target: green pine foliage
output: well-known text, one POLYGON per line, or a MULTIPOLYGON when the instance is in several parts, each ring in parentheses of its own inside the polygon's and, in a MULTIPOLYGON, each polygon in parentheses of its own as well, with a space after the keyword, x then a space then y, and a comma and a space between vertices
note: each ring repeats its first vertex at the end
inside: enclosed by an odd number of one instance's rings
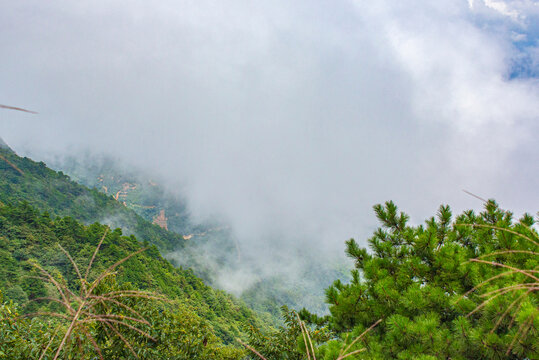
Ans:
MULTIPOLYGON (((366 351, 359 354, 357 358, 382 359, 518 359, 538 357, 537 327, 539 320, 537 270, 539 266, 537 234, 532 227, 534 221, 530 214, 515 222, 510 212, 501 210, 495 202, 489 201, 484 212, 477 214, 469 210, 454 220, 448 206, 441 206, 436 216, 426 221, 425 225, 409 226, 407 214, 400 213, 392 202, 373 207, 382 225, 368 241, 370 250, 361 248, 354 239, 348 240, 346 252, 355 262, 356 269, 352 271, 352 281, 346 285, 337 280, 326 292, 331 314, 322 321, 342 340, 348 334, 357 334, 379 320, 384 320, 364 338, 366 351), (511 269, 525 269, 525 274, 511 269)), ((328 354, 324 359, 336 359, 338 355, 325 349, 328 354)))
POLYGON ((307 323, 312 334, 327 334, 327 339, 315 341, 315 352, 307 352, 297 322, 285 311, 284 316, 287 326, 274 333, 252 332, 249 345, 267 359, 316 359, 321 360, 366 359, 539 359, 538 327, 539 323, 539 237, 534 227, 535 220, 528 213, 516 222, 510 212, 501 210, 493 200, 485 203, 485 210, 478 214, 468 211, 454 219, 449 206, 441 206, 436 216, 427 220, 424 225, 411 226, 407 215, 400 212, 392 201, 373 207, 382 225, 368 241, 369 249, 363 248, 353 238, 346 242, 346 253, 355 261, 355 268, 351 272, 351 281, 347 283, 337 280, 326 291, 326 300, 330 307, 330 314, 321 317, 304 310, 299 312, 300 318, 307 323))

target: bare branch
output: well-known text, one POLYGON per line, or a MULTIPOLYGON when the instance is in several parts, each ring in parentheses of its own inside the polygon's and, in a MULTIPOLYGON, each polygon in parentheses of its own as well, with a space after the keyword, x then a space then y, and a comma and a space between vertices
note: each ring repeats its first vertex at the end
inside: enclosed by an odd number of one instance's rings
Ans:
POLYGON ((141 319, 122 315, 110 314, 96 314, 88 312, 83 312, 90 317, 87 318, 79 321, 83 323, 90 322, 97 319, 110 320, 115 319, 128 320, 141 323, 149 326, 149 322, 145 319, 141 319))
POLYGON ((298 320, 305 344, 308 359, 310 359, 308 344, 307 343, 307 338, 310 345, 310 346, 313 358, 313 360, 317 360, 316 359, 314 348, 311 340, 310 335, 304 323, 300 318, 298 312, 293 312, 295 313, 298 320))
POLYGON ((359 349, 351 352, 343 356, 337 358, 337 360, 341 360, 353 355, 358 354, 356 353, 360 353, 366 350, 365 348, 361 348, 363 349, 359 349))
MULTIPOLYGON (((378 321, 373 324, 355 339, 347 346, 343 353, 343 354, 347 353, 354 344, 361 339, 369 332, 379 324, 382 322, 382 319, 379 319, 378 321)), ((337 360, 345 358, 347 356, 342 357, 340 356, 337 360)))
POLYGON ((155 342, 158 341, 148 333, 132 325, 118 320, 110 319, 95 318, 93 319, 85 319, 80 321, 83 322, 88 322, 97 321, 105 323, 114 323, 125 326, 133 330, 150 339, 155 342))
POLYGON ((69 253, 59 244, 57 244, 58 246, 61 250, 66 256, 70 261, 76 272, 78 277, 81 284, 81 296, 80 294, 81 298, 86 289, 85 282, 82 277, 82 276, 77 265, 69 253))
POLYGON ((64 306, 70 313, 74 313, 74 309, 72 308, 70 304, 65 303, 65 302, 52 297, 40 297, 38 298, 30 299, 29 302, 40 301, 45 300, 58 303, 64 306))
POLYGON ((71 322, 61 342, 53 359, 54 360, 56 360, 59 356, 66 342, 69 338, 70 337, 73 330, 76 326, 80 315, 84 306, 84 302, 82 302, 76 312, 71 319, 71 322))
POLYGON ((533 314, 528 317, 524 323, 522 323, 514 337, 509 347, 506 352, 506 355, 509 355, 516 342, 519 338, 518 334, 519 335, 521 332, 524 337, 527 332, 527 329, 533 324, 534 318, 534 314, 533 314))
POLYGON ((491 261, 486 261, 478 259, 472 259, 469 261, 473 262, 482 263, 505 268, 509 269, 522 274, 531 278, 534 280, 539 282, 539 278, 532 275, 531 272, 537 272, 532 270, 528 271, 519 269, 514 267, 499 263, 491 261))
MULTIPOLYGON (((32 301, 44 300, 58 303, 63 305, 69 314, 49 312, 38 312, 22 315, 26 317, 40 316, 56 317, 67 321, 69 324, 58 347, 52 360, 58 359, 64 348, 68 346, 81 346, 80 339, 80 334, 85 334, 102 360, 103 355, 96 341, 88 330, 85 324, 90 323, 100 323, 104 324, 103 328, 109 338, 113 334, 108 331, 112 330, 136 357, 136 352, 126 339, 118 330, 117 326, 123 326, 155 342, 158 341, 146 331, 136 326, 150 326, 150 322, 146 319, 133 307, 123 303, 119 299, 124 297, 165 301, 170 301, 163 296, 149 292, 137 290, 118 290, 99 295, 93 294, 98 285, 108 276, 113 275, 116 268, 132 257, 146 250, 146 247, 134 252, 113 264, 105 270, 89 285, 88 278, 94 262, 108 232, 108 227, 100 240, 89 262, 83 277, 77 264, 69 253, 59 243, 59 247, 69 260, 76 272, 81 284, 81 291, 80 296, 75 295, 66 284, 57 280, 39 264, 32 263, 40 272, 42 276, 30 276, 52 284, 59 293, 60 298, 50 297, 44 297, 33 299, 32 301), (128 316, 113 313, 107 304, 117 305, 128 312, 128 316), (100 303, 106 313, 96 313, 92 312, 100 303), (71 304, 71 298, 77 302, 76 310, 71 304), (77 340, 75 345, 72 339, 77 340)), ((45 356, 53 341, 56 334, 50 340, 42 354, 41 359, 45 356)))
POLYGON ((121 334, 113 325, 107 322, 105 322, 106 325, 110 327, 113 331, 122 341, 128 348, 133 355, 138 359, 139 358, 138 356, 131 345, 121 334))
POLYGON ((485 306, 490 302, 496 298, 504 294, 508 293, 512 291, 513 290, 509 289, 499 293, 491 297, 484 301, 474 309, 474 310, 467 314, 467 317, 471 316, 473 314, 485 306))
POLYGON ((17 318, 25 317, 29 317, 48 316, 57 317, 67 319, 71 319, 71 317, 64 314, 52 312, 32 312, 34 313, 29 313, 21 315, 18 317, 17 318))
POLYGON ((488 201, 484 199, 479 196, 472 193, 464 189, 462 189, 462 191, 471 196, 480 200, 484 203, 487 203, 488 201))
POLYGON ((38 113, 33 111, 18 107, 4 105, 0 104, 0 108, 19 111, 35 114, 39 114, 38 113))
POLYGON ((109 228, 107 227, 104 232, 104 233, 97 246, 88 265, 85 275, 84 279, 87 281, 90 270, 100 248, 108 232, 109 228))
POLYGON ((462 223, 460 224, 456 224, 456 226, 465 226, 480 227, 493 229, 510 233, 521 237, 531 242, 537 246, 539 246, 539 243, 527 236, 523 234, 510 229, 505 228, 492 225, 484 224, 466 224, 462 223))
POLYGON ((57 334, 60 328, 60 325, 58 325, 55 330, 54 334, 51 337, 47 345, 41 354, 38 360, 42 360, 49 348, 57 334))
POLYGON ((64 289, 65 291, 70 293, 74 296, 75 296, 68 288, 60 284, 44 269, 38 264, 33 262, 33 266, 37 268, 44 274, 48 281, 52 283, 56 288, 60 294, 63 300, 66 304, 69 304, 69 301, 67 297, 64 292, 64 289))
POLYGON ((495 325, 491 331, 489 332, 493 333, 496 330, 503 320, 508 314, 512 307, 516 305, 518 303, 526 296, 531 292, 534 290, 528 290, 528 291, 521 295, 509 305, 502 315, 497 321, 495 325))
POLYGON ((100 296, 110 298, 134 297, 139 297, 139 298, 159 300, 166 302, 169 302, 170 300, 163 296, 155 293, 143 291, 131 290, 126 290, 122 291, 115 291, 100 295, 100 296))
POLYGON ((100 300, 97 302, 93 302, 88 305, 89 308, 92 308, 98 305, 98 304, 102 304, 103 301, 108 301, 118 305, 126 309, 134 314, 140 318, 144 318, 142 315, 131 307, 123 303, 112 298, 106 298, 104 297, 91 295, 90 298, 100 300))
POLYGON ((24 172, 2 155, 0 155, 0 159, 4 160, 4 161, 20 174, 23 175, 24 175, 24 172))
POLYGON ((520 253, 534 255, 539 255, 539 253, 533 251, 523 250, 503 250, 505 251, 500 251, 494 252, 480 256, 477 258, 480 259, 487 257, 505 254, 512 253, 520 253))
POLYGON ((539 289, 539 283, 530 283, 528 284, 519 284, 505 287, 496 289, 489 292, 481 295, 481 297, 487 297, 496 293, 501 292, 507 290, 513 290, 515 291, 520 290, 529 289, 532 291, 538 289, 539 289))
POLYGON ((83 327, 82 326, 81 330, 89 339, 92 344, 92 345, 98 354, 100 359, 103 360, 104 360, 101 350, 98 345, 93 336, 83 327))
POLYGON ((110 275, 111 272, 117 267, 126 261, 144 251, 148 249, 147 248, 143 248, 125 257, 119 261, 112 265, 107 269, 94 281, 92 285, 88 291, 90 293, 95 289, 106 276, 110 275))
POLYGON ((310 354, 309 348, 307 343, 307 339, 305 333, 306 332, 303 327, 302 324, 301 320, 299 320, 299 315, 298 317, 299 323, 302 334, 302 335, 304 342, 307 356, 308 360, 310 360, 311 359, 310 354))
POLYGON ((257 351, 253 348, 238 338, 237 341, 242 345, 259 357, 259 358, 263 360, 268 360, 257 351))

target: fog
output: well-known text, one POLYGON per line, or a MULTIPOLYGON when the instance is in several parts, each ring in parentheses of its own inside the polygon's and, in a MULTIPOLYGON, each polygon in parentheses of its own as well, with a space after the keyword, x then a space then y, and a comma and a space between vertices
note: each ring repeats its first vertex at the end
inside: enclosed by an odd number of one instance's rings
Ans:
POLYGON ((377 225, 371 206, 391 199, 417 223, 434 214, 440 204, 450 204, 456 211, 481 208, 481 201, 461 191, 465 189, 482 197, 498 199, 502 206, 519 213, 538 210, 539 116, 539 1, 477 1, 398 1, 186 1, 0 1, 0 103, 37 111, 37 115, 0 109, 0 136, 16 151, 44 161, 58 154, 73 155, 86 150, 109 154, 161 178, 168 189, 184 196, 194 218, 200 221, 216 216, 229 225, 243 248, 253 252, 270 271, 310 255, 305 248, 323 258, 342 253, 344 241, 353 236, 362 244, 377 225))

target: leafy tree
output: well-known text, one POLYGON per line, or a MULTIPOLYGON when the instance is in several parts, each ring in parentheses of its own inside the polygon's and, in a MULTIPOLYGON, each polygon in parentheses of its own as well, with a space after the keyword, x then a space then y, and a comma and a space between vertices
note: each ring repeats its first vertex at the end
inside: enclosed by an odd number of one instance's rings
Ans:
POLYGON ((50 327, 45 323, 36 319, 21 318, 21 310, 19 306, 11 301, 4 301, 2 293, 0 291, 0 359, 15 360, 38 359, 41 353, 51 337, 53 338, 55 329, 50 327))

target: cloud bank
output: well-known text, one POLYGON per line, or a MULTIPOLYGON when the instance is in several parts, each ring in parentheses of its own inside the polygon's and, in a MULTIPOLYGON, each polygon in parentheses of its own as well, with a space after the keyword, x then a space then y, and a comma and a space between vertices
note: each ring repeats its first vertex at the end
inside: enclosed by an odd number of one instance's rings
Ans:
POLYGON ((504 206, 519 212, 537 210, 539 88, 538 1, 346 1, 158 1, 4 1, 0 1, 0 103, 36 109, 40 115, 0 112, 0 135, 18 152, 37 154, 75 152, 89 148, 111 154, 163 177, 169 188, 184 194, 195 217, 202 219, 216 215, 230 223, 242 246, 282 264, 284 252, 298 257, 299 249, 310 248, 321 254, 341 253, 344 240, 353 236, 363 242, 377 224, 371 210, 372 205, 392 198, 419 223, 445 202, 457 209, 478 208, 482 205, 460 190, 466 189, 484 197, 495 198, 504 206))

